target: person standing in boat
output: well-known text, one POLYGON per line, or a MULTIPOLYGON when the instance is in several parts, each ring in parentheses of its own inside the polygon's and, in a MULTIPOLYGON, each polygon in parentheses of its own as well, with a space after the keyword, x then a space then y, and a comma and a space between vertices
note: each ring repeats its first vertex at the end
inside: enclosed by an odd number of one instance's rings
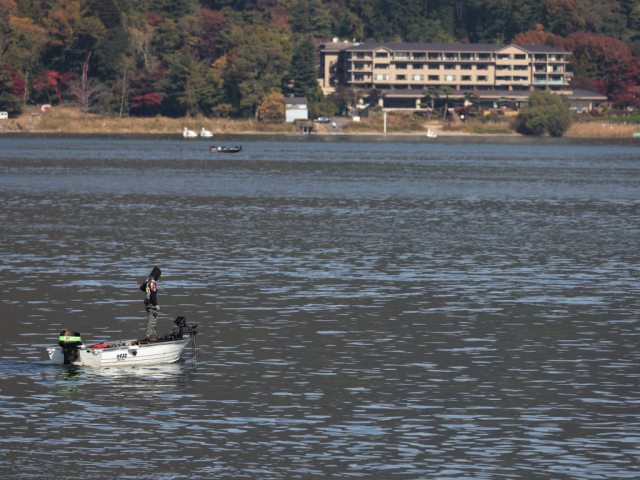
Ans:
POLYGON ((160 307, 157 300, 157 282, 162 276, 160 268, 154 267, 147 279, 141 286, 141 290, 145 291, 146 297, 144 301, 148 319, 146 331, 146 339, 157 339, 156 326, 160 307))

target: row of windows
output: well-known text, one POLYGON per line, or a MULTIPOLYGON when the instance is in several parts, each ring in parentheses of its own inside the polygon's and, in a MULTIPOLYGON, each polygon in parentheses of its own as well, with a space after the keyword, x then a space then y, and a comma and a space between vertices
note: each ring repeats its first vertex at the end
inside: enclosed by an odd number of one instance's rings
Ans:
MULTIPOLYGON (((374 81, 388 81, 390 76, 387 74, 376 74, 372 76, 374 81)), ((441 77, 443 81, 450 82, 456 81, 457 75, 445 75, 441 77)), ((411 81, 424 81, 425 77, 424 75, 411 75, 411 81)), ((407 81, 409 76, 405 75, 395 75, 395 81, 407 81)), ((427 77, 428 81, 440 81, 441 76, 437 75, 428 75, 427 77)), ((473 81, 471 75, 460 75, 460 81, 473 81)), ((354 77, 354 81, 365 81, 364 75, 360 74, 356 74, 354 77)), ((476 81, 484 82, 488 81, 488 76, 476 76, 476 81)))
MULTIPOLYGON (((471 70, 474 65, 468 64, 467 65, 461 64, 458 65, 454 64, 444 64, 444 70, 454 70, 458 69, 463 70, 471 70)), ((374 63, 374 69, 390 69, 390 64, 374 63)), ((441 64, 426 64, 428 70, 441 70, 441 64)), ((422 64, 410 64, 413 70, 422 70, 425 66, 422 64)), ((394 65, 396 69, 407 69, 409 64, 399 63, 394 65)), ((476 70, 488 70, 488 65, 475 65, 476 70)), ((364 65, 360 65, 356 64, 355 70, 364 70, 364 65)))
MULTIPOLYGON (((387 52, 375 52, 374 58, 394 58, 400 60, 424 60, 428 58, 430 60, 461 60, 465 61, 480 60, 489 60, 493 59, 502 60, 527 60, 532 59, 538 61, 565 61, 565 56, 561 54, 502 54, 480 53, 463 53, 417 52, 396 52, 392 55, 387 52)), ((367 56, 371 56, 371 52, 352 52, 351 58, 358 59, 363 59, 367 56)))

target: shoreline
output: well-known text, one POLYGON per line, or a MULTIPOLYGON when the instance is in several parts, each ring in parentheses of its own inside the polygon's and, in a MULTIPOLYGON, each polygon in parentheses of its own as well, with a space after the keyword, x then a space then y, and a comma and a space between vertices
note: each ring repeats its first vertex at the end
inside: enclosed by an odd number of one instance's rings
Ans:
POLYGON ((628 137, 591 137, 566 135, 562 137, 543 136, 539 137, 522 135, 517 133, 509 134, 482 134, 462 132, 453 132, 440 135, 436 138, 427 138, 424 133, 405 132, 393 132, 385 134, 374 132, 340 133, 321 133, 305 134, 282 132, 258 132, 220 133, 208 138, 199 137, 191 138, 185 138, 179 133, 137 132, 84 132, 33 130, 0 131, 0 138, 81 138, 143 138, 161 140, 182 140, 189 142, 201 144, 206 141, 213 145, 217 142, 244 138, 248 141, 262 137, 272 140, 320 140, 324 141, 357 140, 363 140, 367 139, 379 141, 390 140, 410 140, 414 141, 423 140, 423 143, 436 143, 443 140, 478 140, 482 139, 493 140, 551 141, 564 140, 605 141, 619 143, 623 142, 633 144, 640 143, 640 138, 628 137))
MULTIPOLYGON (((78 108, 58 106, 45 112, 29 105, 20 116, 0 121, 0 138, 10 136, 95 136, 114 137, 118 136, 160 138, 183 138, 182 134, 185 128, 198 133, 203 129, 212 131, 213 137, 184 138, 187 140, 206 140, 213 143, 222 138, 242 136, 247 137, 310 138, 329 140, 366 138, 379 140, 388 139, 423 139, 431 143, 440 139, 521 138, 553 138, 548 136, 536 137, 527 136, 514 132, 508 133, 508 125, 494 124, 488 125, 472 123, 468 125, 454 125, 451 131, 446 124, 432 121, 416 124, 415 119, 410 122, 397 115, 386 134, 380 131, 381 124, 354 124, 350 129, 348 120, 336 117, 337 127, 330 128, 324 124, 317 124, 317 130, 311 134, 304 134, 296 130, 293 124, 267 124, 251 119, 214 119, 203 117, 170 118, 166 117, 109 117, 97 114, 82 114, 78 108), (425 137, 429 127, 439 136, 435 139, 425 137), (480 130, 484 131, 461 131, 457 129, 480 130)), ((625 139, 638 140, 632 136, 640 131, 640 125, 614 125, 596 122, 573 123, 562 138, 568 139, 615 140, 625 139)))

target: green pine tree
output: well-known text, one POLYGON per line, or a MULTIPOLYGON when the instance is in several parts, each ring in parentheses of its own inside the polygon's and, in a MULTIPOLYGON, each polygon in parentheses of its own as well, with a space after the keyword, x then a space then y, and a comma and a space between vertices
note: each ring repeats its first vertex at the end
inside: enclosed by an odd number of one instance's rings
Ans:
POLYGON ((306 97, 309 103, 313 103, 320 102, 323 98, 323 94, 318 82, 317 70, 315 65, 316 53, 315 43, 312 37, 308 36, 294 46, 293 52, 291 70, 291 79, 293 83, 293 87, 291 91, 295 96, 302 97, 306 97))

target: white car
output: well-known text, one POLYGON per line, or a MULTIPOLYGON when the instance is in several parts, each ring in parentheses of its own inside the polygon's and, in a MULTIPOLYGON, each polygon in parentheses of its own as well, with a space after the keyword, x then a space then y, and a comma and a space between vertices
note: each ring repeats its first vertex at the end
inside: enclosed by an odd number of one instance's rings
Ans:
POLYGON ((319 123, 330 123, 330 118, 326 117, 320 117, 315 120, 315 121, 319 123))

